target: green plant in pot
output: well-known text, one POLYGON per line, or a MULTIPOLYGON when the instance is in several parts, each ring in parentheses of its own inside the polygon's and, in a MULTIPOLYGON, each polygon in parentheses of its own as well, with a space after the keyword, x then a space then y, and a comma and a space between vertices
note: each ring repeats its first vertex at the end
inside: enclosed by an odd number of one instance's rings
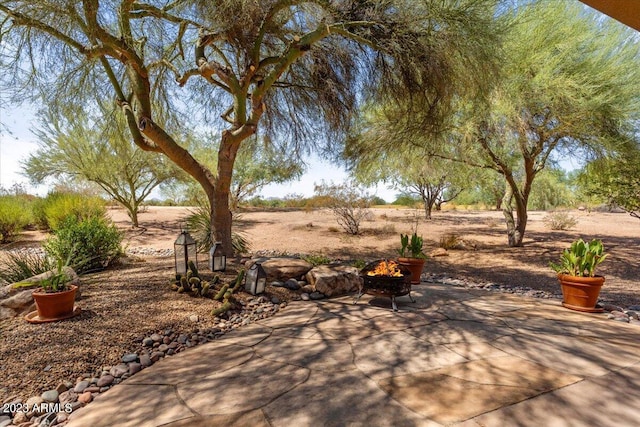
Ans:
POLYGON ((572 243, 570 247, 564 250, 560 257, 559 263, 550 263, 551 268, 558 274, 558 279, 561 285, 563 296, 563 306, 569 309, 586 312, 603 312, 602 308, 596 306, 600 290, 605 281, 603 276, 596 275, 596 268, 607 258, 602 241, 596 238, 587 243, 581 238, 572 243))
POLYGON ((422 252, 423 244, 423 238, 414 232, 412 236, 401 234, 400 239, 401 246, 398 251, 400 256, 398 259, 398 263, 405 266, 411 270, 411 283, 416 284, 420 283, 420 278, 427 256, 422 252))
POLYGON ((53 321, 65 319, 75 315, 74 307, 76 295, 78 287, 71 283, 72 278, 65 272, 67 265, 61 260, 57 260, 57 267, 53 270, 44 278, 38 281, 39 288, 33 291, 32 294, 37 310, 37 318, 27 315, 27 320, 33 323, 37 323, 53 321))

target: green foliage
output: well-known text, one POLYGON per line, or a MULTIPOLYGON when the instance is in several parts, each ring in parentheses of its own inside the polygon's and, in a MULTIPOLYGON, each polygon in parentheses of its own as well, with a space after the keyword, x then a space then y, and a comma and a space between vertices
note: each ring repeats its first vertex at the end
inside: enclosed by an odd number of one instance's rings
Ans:
POLYGON ((123 252, 121 246, 122 234, 115 226, 103 218, 95 217, 80 219, 73 217, 67 217, 61 224, 52 237, 48 239, 44 246, 46 254, 56 260, 68 260, 68 264, 78 273, 103 269, 121 256, 123 252))
POLYGON ((133 142, 123 116, 116 120, 110 115, 91 117, 83 110, 79 112, 75 106, 55 111, 45 110, 40 116, 40 128, 35 132, 39 139, 39 149, 25 161, 25 172, 35 183, 41 183, 53 176, 59 181, 78 180, 94 183, 114 200, 125 208, 134 226, 138 226, 138 214, 141 204, 154 188, 178 174, 179 170, 165 157, 156 153, 146 152, 136 146, 133 142))
POLYGON ((575 196, 574 191, 564 171, 560 169, 545 169, 536 175, 536 185, 532 187, 531 193, 528 202, 528 209, 537 210, 548 210, 562 206, 567 207, 575 204, 575 196))
POLYGON ((367 263, 364 259, 357 259, 352 262, 352 264, 353 266, 359 269, 361 269, 365 267, 367 263))
POLYGON ((374 205, 386 205, 387 203, 384 199, 378 196, 373 196, 371 199, 371 204, 374 205))
POLYGON ((31 252, 27 250, 13 252, 6 252, 5 256, 5 260, 0 268, 0 281, 7 283, 15 283, 50 270, 53 268, 53 264, 48 258, 31 252))
POLYGON ((371 205, 371 198, 362 187, 353 182, 340 184, 328 184, 324 183, 315 186, 314 190, 317 197, 322 199, 325 204, 333 213, 339 225, 349 234, 356 235, 360 234, 360 223, 372 215, 369 208, 371 205))
POLYGON ((0 244, 8 241, 32 222, 32 212, 29 204, 24 197, 9 195, 0 196, 0 244))
POLYGON ((640 143, 636 146, 622 150, 618 153, 592 161, 578 174, 578 182, 581 190, 586 196, 599 198, 614 207, 619 207, 640 220, 640 143))
POLYGON ((401 247, 398 251, 400 257, 425 258, 427 257, 422 253, 423 243, 423 238, 417 235, 417 233, 413 233, 410 239, 408 234, 406 235, 402 234, 400 235, 401 247))
POLYGON ((97 218, 102 219, 106 218, 106 210, 105 203, 102 199, 77 193, 50 192, 44 199, 35 200, 33 208, 37 224, 42 228, 51 230, 55 232, 70 217, 78 221, 93 218, 97 218))
POLYGON ((52 293, 59 292, 67 290, 67 283, 70 279, 62 268, 68 266, 69 258, 65 262, 61 259, 56 259, 56 268, 52 271, 50 275, 42 280, 38 283, 44 292, 48 293, 52 293))
POLYGON ((594 277, 597 266, 607 258, 608 254, 604 254, 604 246, 601 240, 595 239, 588 243, 582 239, 578 239, 572 243, 570 247, 562 252, 559 264, 550 263, 550 267, 558 273, 567 274, 572 276, 585 277, 594 277))
POLYGON ((553 230, 568 230, 574 227, 577 223, 577 219, 566 212, 562 211, 557 211, 547 214, 543 219, 543 221, 546 226, 553 230))
POLYGON ((330 258, 325 255, 321 254, 307 254, 305 255, 301 255, 301 258, 314 266, 322 265, 326 264, 330 264, 332 261, 330 258))
POLYGON ((392 203, 394 205, 406 206, 409 207, 414 207, 420 204, 420 198, 415 195, 408 193, 400 193, 392 203))

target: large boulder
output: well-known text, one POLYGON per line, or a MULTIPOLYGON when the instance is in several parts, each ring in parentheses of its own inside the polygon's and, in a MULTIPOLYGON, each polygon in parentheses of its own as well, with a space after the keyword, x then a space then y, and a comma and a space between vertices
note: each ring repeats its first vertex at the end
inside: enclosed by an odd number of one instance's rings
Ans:
POLYGON ((306 278, 310 285, 314 287, 316 291, 321 293, 329 297, 337 295, 341 295, 357 291, 360 288, 362 279, 359 276, 359 271, 356 267, 340 265, 322 265, 313 268, 306 274, 306 278))
MULTIPOLYGON (((313 268, 312 264, 299 258, 293 258, 281 257, 279 258, 271 258, 264 261, 261 264, 267 275, 267 282, 280 281, 285 282, 290 279, 298 279, 302 277, 313 268)), ((247 268, 256 261, 252 260, 248 263, 247 268)))
MULTIPOLYGON (((33 290, 39 287, 38 282, 53 275, 54 271, 50 271, 37 275, 19 282, 20 286, 15 286, 15 283, 4 287, 0 293, 0 320, 22 315, 34 310, 35 306, 32 295, 33 290)), ((70 283, 79 285, 79 280, 78 276, 72 268, 68 267, 64 267, 64 272, 71 278, 70 283)), ((79 292, 76 292, 76 298, 79 298, 79 292)))

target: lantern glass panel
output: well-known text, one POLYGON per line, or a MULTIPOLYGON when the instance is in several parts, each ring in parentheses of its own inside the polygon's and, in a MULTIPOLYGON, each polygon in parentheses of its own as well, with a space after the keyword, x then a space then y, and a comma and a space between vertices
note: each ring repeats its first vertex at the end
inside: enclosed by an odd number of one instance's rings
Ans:
POLYGON ((257 277, 258 268, 257 270, 257 264, 253 264, 247 271, 245 277, 245 290, 253 295, 257 294, 256 293, 257 277))
POLYGON ((256 288, 256 294, 260 294, 264 292, 266 287, 266 277, 259 277, 257 281, 256 288))
POLYGON ((176 274, 186 274, 188 267, 189 261, 193 261, 197 266, 197 248, 196 241, 186 231, 182 231, 174 243, 174 253, 176 274))
POLYGON ((210 270, 215 271, 225 271, 226 267, 226 257, 224 254, 221 242, 215 242, 214 246, 210 249, 209 256, 209 264, 210 270))
POLYGON ((259 294, 264 292, 266 287, 266 282, 267 276, 265 271, 262 266, 258 263, 254 263, 247 272, 245 276, 245 290, 250 293, 254 295, 259 294))
POLYGON ((185 274, 187 270, 187 265, 185 247, 178 245, 174 245, 175 261, 175 268, 177 274, 185 274))

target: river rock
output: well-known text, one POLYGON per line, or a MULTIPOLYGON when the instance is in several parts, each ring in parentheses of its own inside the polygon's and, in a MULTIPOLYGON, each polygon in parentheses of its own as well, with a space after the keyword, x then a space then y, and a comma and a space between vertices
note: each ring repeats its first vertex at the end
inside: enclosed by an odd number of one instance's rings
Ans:
POLYGON ((41 396, 42 398, 45 402, 54 403, 58 401, 59 395, 58 391, 56 390, 50 390, 43 392, 41 396))
POLYGON ((73 390, 76 393, 83 393, 88 386, 89 388, 90 382, 87 380, 82 380, 76 384, 73 390))

